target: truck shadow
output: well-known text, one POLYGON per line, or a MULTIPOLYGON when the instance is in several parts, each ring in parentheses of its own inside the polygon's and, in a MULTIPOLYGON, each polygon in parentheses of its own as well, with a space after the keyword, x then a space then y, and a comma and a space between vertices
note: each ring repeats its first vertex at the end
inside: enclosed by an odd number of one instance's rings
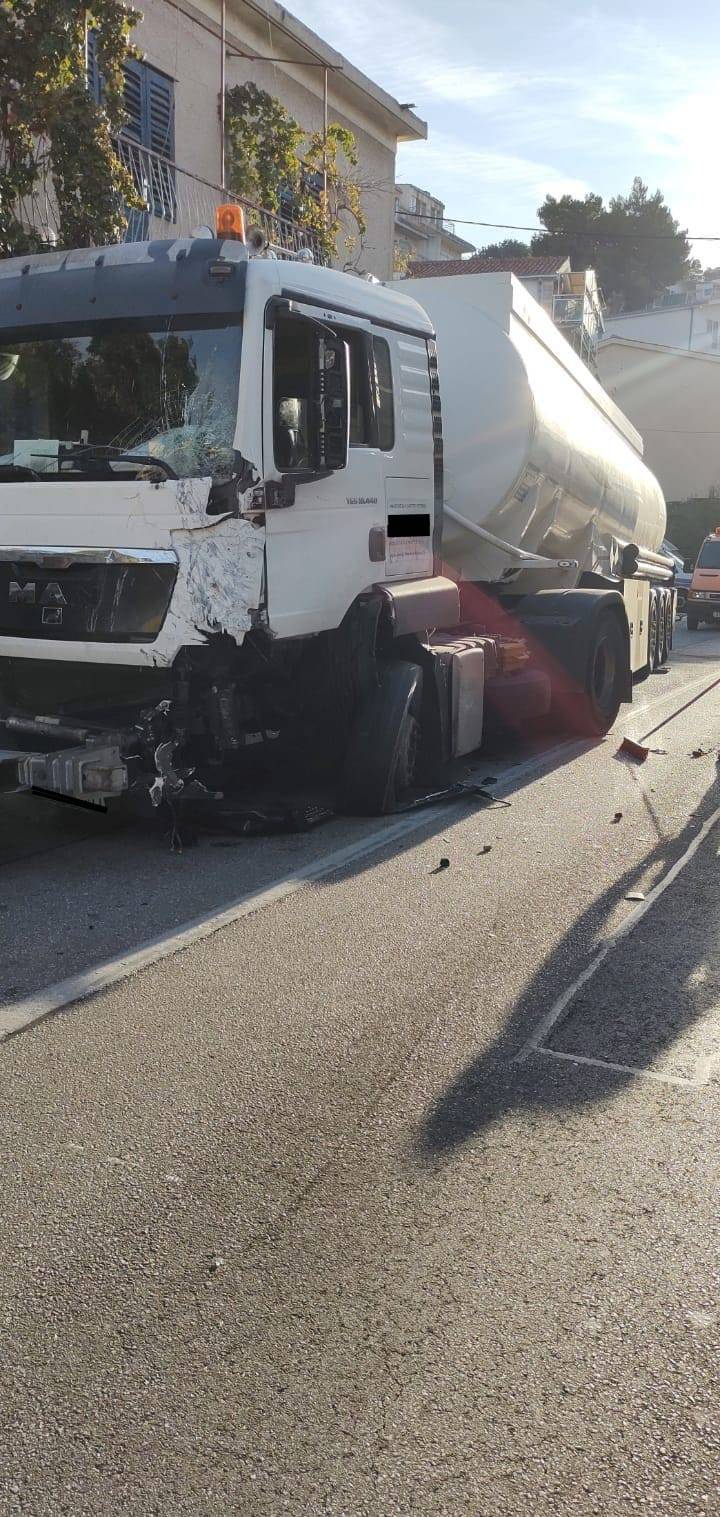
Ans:
POLYGON ((710 1020, 720 998, 720 900, 717 889, 718 829, 712 825, 692 858, 663 895, 653 902, 639 925, 614 947, 594 974, 578 991, 540 1046, 561 1058, 536 1053, 514 1062, 562 994, 599 954, 609 913, 630 892, 638 888, 650 867, 660 871, 660 879, 681 858, 718 807, 718 785, 713 784, 680 835, 662 841, 582 912, 533 977, 494 1044, 464 1068, 429 1109, 414 1142, 414 1158, 427 1165, 447 1157, 494 1124, 518 1112, 555 1113, 603 1102, 648 1072, 693 1085, 707 1078, 708 1063, 720 1052, 720 1037, 710 1020))

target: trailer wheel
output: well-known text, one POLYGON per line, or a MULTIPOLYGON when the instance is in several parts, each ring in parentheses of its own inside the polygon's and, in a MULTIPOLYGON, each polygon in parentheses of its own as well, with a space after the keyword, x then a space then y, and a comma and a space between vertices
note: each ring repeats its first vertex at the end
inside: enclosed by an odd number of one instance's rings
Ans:
POLYGON ((422 692, 422 670, 418 665, 400 661, 386 663, 381 670, 378 684, 363 704, 350 737, 340 787, 341 808, 353 814, 368 815, 390 813, 413 782, 416 774, 420 742, 420 725, 419 716, 422 692))
POLYGON ((589 736, 604 736, 616 719, 623 696, 627 657, 626 643, 617 615, 607 612, 598 618, 588 660, 585 690, 579 701, 574 724, 579 732, 589 736))
POLYGON ((651 588, 650 595, 648 638, 648 669, 651 674, 658 666, 660 629, 659 598, 655 589, 651 588))
POLYGON ((658 654, 658 667, 666 664, 669 655, 670 643, 669 620, 670 597, 663 591, 659 591, 658 595, 659 601, 658 654))

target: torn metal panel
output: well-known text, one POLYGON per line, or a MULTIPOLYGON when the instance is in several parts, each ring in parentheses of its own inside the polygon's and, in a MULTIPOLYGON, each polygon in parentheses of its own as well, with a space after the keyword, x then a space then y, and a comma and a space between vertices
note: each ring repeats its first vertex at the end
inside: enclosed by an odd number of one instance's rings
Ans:
POLYGON ((265 533, 263 528, 238 518, 223 518, 209 526, 172 531, 171 538, 179 563, 178 578, 163 632, 158 640, 158 652, 201 643, 212 633, 226 633, 239 644, 253 624, 253 614, 260 608, 263 582, 265 533))

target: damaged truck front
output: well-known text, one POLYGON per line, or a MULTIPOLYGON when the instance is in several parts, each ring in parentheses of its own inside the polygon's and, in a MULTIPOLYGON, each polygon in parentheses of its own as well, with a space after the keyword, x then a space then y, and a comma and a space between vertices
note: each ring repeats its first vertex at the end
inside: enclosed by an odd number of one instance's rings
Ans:
POLYGON ((193 746, 211 762, 242 741, 243 718, 225 689, 247 633, 263 636, 264 515, 254 507, 260 472, 236 449, 247 263, 243 249, 208 241, 124 247, 10 260, 0 266, 0 712, 6 729, 29 753, 20 772, 29 785, 95 804, 132 787, 146 787, 154 801, 196 767, 193 746))
MULTIPOLYGON (((19 751, 18 778, 28 789, 96 806, 124 793, 151 805, 224 794, 245 775, 311 760, 311 774, 339 777, 362 702, 379 696, 378 658, 385 642, 459 620, 457 586, 433 575, 433 515, 439 490, 438 433, 432 422, 431 325, 422 312, 393 293, 324 269, 250 258, 242 243, 196 238, 15 259, 0 263, 0 734, 19 751), (398 303, 418 312, 414 334, 393 320, 398 303), (407 371, 405 409, 394 400, 392 373, 407 371)), ((345 781, 349 801, 362 809, 386 809, 415 764, 411 710, 421 699, 422 670, 402 660, 393 670, 405 719, 390 726, 389 750, 373 761, 362 725, 345 781)))

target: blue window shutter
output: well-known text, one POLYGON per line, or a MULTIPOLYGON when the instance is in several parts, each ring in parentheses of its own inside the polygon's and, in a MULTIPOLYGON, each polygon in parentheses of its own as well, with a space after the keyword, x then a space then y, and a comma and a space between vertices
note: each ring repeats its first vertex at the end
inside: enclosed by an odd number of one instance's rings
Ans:
POLYGON ((144 65, 132 58, 124 64, 124 103, 126 114, 126 120, 122 129, 124 135, 145 146, 144 125, 144 65))
POLYGON ((146 128, 145 145, 169 160, 174 160, 174 81, 146 65, 145 74, 145 96, 146 128))
POLYGON ((95 31, 90 27, 87 34, 87 90, 96 103, 100 103, 102 92, 102 77, 99 71, 97 55, 97 41, 95 31))
POLYGON ((174 158, 174 81, 145 63, 132 59, 124 65, 124 98, 126 121, 121 134, 129 142, 123 157, 148 210, 130 213, 126 240, 143 240, 148 234, 150 212, 170 223, 176 223, 178 211, 174 169, 170 165, 174 158), (151 152, 137 151, 130 143, 151 152))

